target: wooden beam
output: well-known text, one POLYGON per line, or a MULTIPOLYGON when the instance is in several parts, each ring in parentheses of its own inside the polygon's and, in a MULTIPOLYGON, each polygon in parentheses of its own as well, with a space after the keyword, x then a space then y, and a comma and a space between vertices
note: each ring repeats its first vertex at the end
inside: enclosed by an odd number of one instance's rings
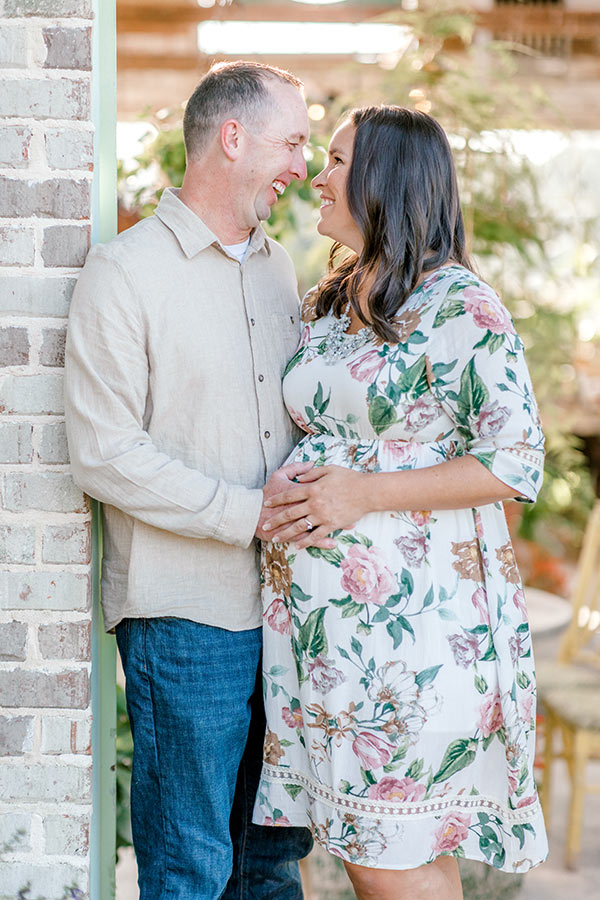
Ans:
POLYGON ((154 5, 129 7, 119 3, 117 7, 117 31, 146 32, 174 28, 210 20, 222 21, 335 22, 362 22, 376 16, 398 11, 398 2, 373 6, 369 5, 344 4, 329 6, 303 6, 299 4, 258 4, 251 6, 215 7, 209 8, 180 6, 175 3, 165 3, 159 9, 154 5))
POLYGON ((578 12, 564 9, 547 7, 541 8, 523 7, 519 8, 506 7, 476 14, 477 25, 491 31, 495 34, 508 34, 513 35, 567 37, 577 39, 600 39, 600 12, 578 12))

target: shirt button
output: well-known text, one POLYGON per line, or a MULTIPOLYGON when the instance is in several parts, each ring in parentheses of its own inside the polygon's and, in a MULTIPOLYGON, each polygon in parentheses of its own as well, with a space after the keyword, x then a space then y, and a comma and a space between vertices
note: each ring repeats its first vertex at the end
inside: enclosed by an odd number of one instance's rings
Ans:
POLYGON ((264 436, 266 439, 270 438, 270 430, 269 432, 268 430, 264 432, 264 436))
POLYGON ((255 324, 255 322, 254 318, 251 318, 250 321, 252 326, 256 325, 255 324))
POLYGON ((258 380, 259 382, 263 382, 264 380, 264 376, 261 374, 258 375, 258 380))

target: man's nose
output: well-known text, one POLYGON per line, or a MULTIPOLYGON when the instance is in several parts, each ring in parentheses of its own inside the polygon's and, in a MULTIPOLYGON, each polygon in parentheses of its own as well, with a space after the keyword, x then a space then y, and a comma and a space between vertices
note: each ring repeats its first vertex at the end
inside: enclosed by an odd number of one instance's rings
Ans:
POLYGON ((307 168, 302 149, 298 147, 293 164, 292 172, 299 180, 304 181, 307 176, 307 168))

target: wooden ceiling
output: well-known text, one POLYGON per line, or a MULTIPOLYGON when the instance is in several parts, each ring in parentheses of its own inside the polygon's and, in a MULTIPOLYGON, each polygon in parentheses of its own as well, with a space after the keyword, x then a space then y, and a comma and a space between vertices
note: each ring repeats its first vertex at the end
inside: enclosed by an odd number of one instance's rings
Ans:
MULTIPOLYGON (((401 3, 378 0, 353 0, 321 6, 286 0, 219 0, 209 9, 198 4, 198 0, 117 0, 118 107, 120 119, 133 119, 144 109, 178 105, 187 98, 201 76, 210 66, 212 59, 200 53, 197 47, 197 25, 206 20, 275 21, 361 22, 386 13, 398 12, 401 3)), ((553 6, 503 5, 477 13, 479 27, 499 38, 526 42, 535 51, 558 41, 565 50, 563 61, 539 67, 536 76, 559 109, 579 128, 600 128, 600 11, 580 11, 553 6)), ((324 96, 331 93, 336 81, 342 89, 347 74, 343 57, 283 56, 275 48, 268 60, 293 70, 305 81, 309 97, 312 88, 322 87, 324 96)), ((368 81, 374 73, 364 73, 368 81)))

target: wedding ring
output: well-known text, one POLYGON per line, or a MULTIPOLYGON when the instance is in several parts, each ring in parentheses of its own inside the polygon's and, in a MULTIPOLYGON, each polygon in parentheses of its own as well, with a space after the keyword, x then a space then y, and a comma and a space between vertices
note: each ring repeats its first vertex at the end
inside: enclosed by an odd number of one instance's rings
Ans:
POLYGON ((307 532, 311 532, 314 530, 315 526, 311 523, 309 519, 305 517, 306 529, 307 532))

